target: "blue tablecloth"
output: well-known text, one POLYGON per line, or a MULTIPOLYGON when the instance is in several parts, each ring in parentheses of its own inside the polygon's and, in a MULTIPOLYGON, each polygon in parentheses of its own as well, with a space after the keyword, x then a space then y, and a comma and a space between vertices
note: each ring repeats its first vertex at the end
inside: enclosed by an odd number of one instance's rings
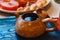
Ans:
POLYGON ((60 40, 60 31, 57 30, 52 32, 48 32, 44 33, 42 36, 35 38, 31 38, 33 39, 27 38, 29 39, 21 37, 16 34, 15 29, 16 17, 14 16, 9 16, 11 17, 4 18, 0 18, 0 40, 60 40))

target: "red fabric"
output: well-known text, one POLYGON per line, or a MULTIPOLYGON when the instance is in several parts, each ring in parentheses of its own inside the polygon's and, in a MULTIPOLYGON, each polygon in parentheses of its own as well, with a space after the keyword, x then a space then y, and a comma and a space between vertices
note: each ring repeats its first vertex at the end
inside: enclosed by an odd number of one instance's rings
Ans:
POLYGON ((58 18, 57 25, 58 23, 57 27, 59 31, 60 29, 60 20, 58 18))

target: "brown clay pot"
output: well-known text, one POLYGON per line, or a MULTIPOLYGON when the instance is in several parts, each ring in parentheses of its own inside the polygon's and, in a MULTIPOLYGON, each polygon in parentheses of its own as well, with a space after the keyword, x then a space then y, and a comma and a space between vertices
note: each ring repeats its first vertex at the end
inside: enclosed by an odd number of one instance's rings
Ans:
POLYGON ((42 22, 42 19, 46 16, 45 14, 42 14, 45 15, 44 17, 41 17, 42 16, 37 13, 37 14, 36 13, 31 13, 29 12, 29 13, 24 13, 23 15, 18 15, 18 14, 16 16, 17 17, 17 21, 16 21, 16 31, 18 35, 22 36, 22 37, 25 37, 25 38, 35 38, 35 37, 41 36, 44 32, 46 32, 46 31, 51 31, 55 29, 51 29, 51 30, 49 30, 50 28, 46 28, 45 24, 42 22), (24 18, 27 16, 32 16, 35 17, 35 19, 33 21, 27 21, 24 18), (36 19, 36 18, 38 18, 36 19))

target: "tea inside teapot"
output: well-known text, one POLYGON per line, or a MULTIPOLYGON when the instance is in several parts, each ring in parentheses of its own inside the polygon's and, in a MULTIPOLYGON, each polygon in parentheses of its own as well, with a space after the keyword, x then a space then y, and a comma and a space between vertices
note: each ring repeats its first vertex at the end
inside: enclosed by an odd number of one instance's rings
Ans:
POLYGON ((23 20, 28 21, 33 21, 39 19, 39 16, 37 14, 33 13, 27 13, 22 16, 23 20))

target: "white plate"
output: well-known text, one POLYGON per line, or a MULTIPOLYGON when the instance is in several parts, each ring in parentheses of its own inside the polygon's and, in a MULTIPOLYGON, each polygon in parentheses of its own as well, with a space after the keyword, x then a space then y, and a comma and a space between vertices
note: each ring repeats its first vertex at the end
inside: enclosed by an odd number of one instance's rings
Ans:
MULTIPOLYGON (((5 10, 0 8, 0 11, 5 12, 11 13, 15 13, 17 11, 11 11, 5 10)), ((47 0, 47 2, 44 6, 44 7, 48 5, 49 4, 51 0, 47 0)))

